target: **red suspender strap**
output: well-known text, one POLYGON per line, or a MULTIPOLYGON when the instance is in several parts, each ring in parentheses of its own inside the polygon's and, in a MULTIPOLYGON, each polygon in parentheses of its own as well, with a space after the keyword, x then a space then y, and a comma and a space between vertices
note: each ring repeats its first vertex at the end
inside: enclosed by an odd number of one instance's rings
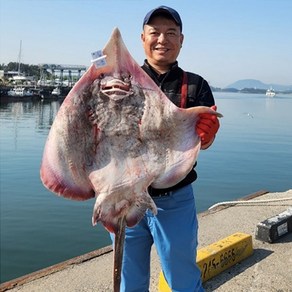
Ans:
POLYGON ((186 108, 187 98, 188 87, 187 80, 187 74, 184 70, 183 72, 183 78, 181 90, 181 100, 180 107, 182 108, 186 108))

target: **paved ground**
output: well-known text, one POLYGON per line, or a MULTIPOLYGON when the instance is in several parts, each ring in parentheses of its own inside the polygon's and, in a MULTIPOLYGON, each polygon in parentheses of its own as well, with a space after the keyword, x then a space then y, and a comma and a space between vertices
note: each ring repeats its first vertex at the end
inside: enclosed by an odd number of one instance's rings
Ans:
MULTIPOLYGON (((285 201, 262 203, 257 203, 245 205, 235 205, 227 207, 218 207, 213 210, 204 212, 199 215, 199 248, 210 244, 237 232, 252 234, 254 251, 253 255, 222 273, 206 282, 204 286, 206 291, 230 291, 292 292, 292 232, 286 235, 274 244, 265 243, 255 239, 255 232, 257 223, 283 212, 292 206, 292 189, 285 192, 269 193, 257 197, 249 196, 248 200, 266 200, 282 198, 291 198, 285 201)), ((18 291, 23 292, 74 292, 112 291, 112 253, 108 247, 49 268, 6 283, 1 284, 0 291, 8 290, 12 292, 18 291)), ((158 292, 158 277, 160 270, 159 260, 153 248, 151 267, 151 283, 150 292, 158 292)))

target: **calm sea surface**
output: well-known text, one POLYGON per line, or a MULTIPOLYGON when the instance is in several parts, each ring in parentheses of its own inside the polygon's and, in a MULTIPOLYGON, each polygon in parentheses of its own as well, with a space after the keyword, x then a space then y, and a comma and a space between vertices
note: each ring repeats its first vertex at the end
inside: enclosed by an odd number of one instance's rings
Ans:
MULTIPOLYGON (((60 101, 40 102, 23 102, 1 103, 0 108, 0 167, 1 217, 1 283, 110 244, 110 238, 101 225, 92 228, 91 218, 94 201, 77 202, 58 197, 44 188, 39 177, 39 171, 44 145, 51 125, 60 105, 60 101)), ((233 200, 263 189, 270 191, 285 191, 292 188, 292 97, 284 95, 271 98, 261 95, 225 93, 215 93, 218 110, 225 116, 221 120, 221 127, 214 144, 209 150, 200 152, 197 170, 200 178, 194 184, 198 211, 203 211, 215 203, 228 200, 233 200)))

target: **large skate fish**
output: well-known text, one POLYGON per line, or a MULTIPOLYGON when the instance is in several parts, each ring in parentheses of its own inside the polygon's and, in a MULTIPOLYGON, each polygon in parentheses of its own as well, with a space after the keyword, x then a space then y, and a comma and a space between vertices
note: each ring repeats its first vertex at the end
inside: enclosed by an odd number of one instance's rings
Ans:
POLYGON ((49 190, 67 198, 77 200, 84 200, 96 197, 92 219, 93 225, 100 221, 108 231, 115 233, 114 292, 119 290, 125 226, 132 227, 140 221, 148 208, 156 215, 157 210, 154 202, 147 192, 147 188, 151 185, 156 188, 166 188, 174 185, 184 178, 194 165, 200 148, 200 139, 194 130, 199 113, 219 114, 207 107, 198 107, 187 109, 180 109, 173 104, 133 59, 124 44, 117 27, 102 52, 102 65, 92 64, 65 99, 53 123, 46 143, 40 172, 42 182, 49 190))

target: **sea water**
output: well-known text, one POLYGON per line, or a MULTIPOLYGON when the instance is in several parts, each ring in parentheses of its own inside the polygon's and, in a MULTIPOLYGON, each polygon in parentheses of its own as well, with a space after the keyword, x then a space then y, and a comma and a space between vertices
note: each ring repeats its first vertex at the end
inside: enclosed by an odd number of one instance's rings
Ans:
MULTIPOLYGON (((50 127, 62 101, 0 102, 0 186, 1 200, 1 283, 99 248, 111 244, 109 236, 100 224, 92 228, 91 219, 94 200, 79 202, 68 200, 57 196, 45 189, 40 180, 39 171, 44 146, 50 127)), ((289 190, 292 186, 292 97, 287 95, 278 95, 272 99, 263 95, 231 93, 215 93, 217 108, 224 116, 220 121, 221 126, 214 143, 209 149, 200 152, 197 165, 198 179, 193 185, 198 212, 203 211, 215 203, 228 200, 234 200, 263 189, 273 192, 289 190)))

